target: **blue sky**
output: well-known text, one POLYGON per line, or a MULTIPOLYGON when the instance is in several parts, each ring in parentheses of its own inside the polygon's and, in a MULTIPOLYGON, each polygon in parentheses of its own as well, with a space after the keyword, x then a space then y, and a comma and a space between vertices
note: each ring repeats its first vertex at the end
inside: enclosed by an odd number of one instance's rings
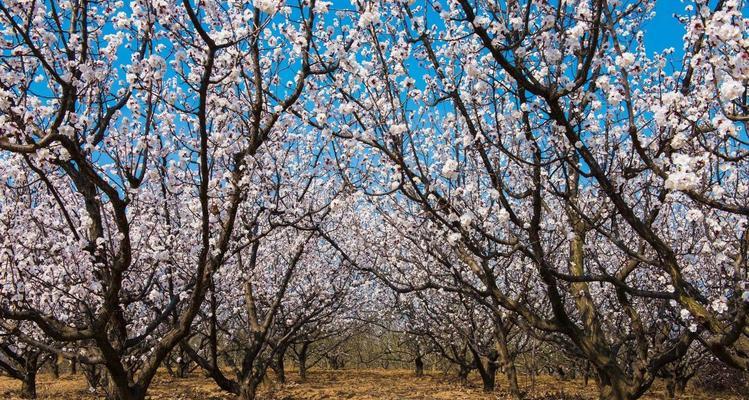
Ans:
POLYGON ((674 14, 685 15, 684 7, 688 4, 692 4, 692 2, 684 2, 680 0, 656 0, 656 16, 645 24, 645 44, 649 56, 655 52, 659 52, 667 48, 672 47, 676 50, 676 54, 681 54, 683 42, 682 38, 685 32, 683 25, 674 17, 674 14))
MULTIPOLYGON (((645 24, 645 42, 648 55, 652 55, 653 52, 659 52, 672 46, 675 50, 675 55, 679 58, 683 52, 682 49, 683 42, 682 37, 685 32, 683 25, 677 21, 673 14, 686 15, 685 7, 695 2, 691 0, 656 0, 655 17, 645 24)), ((749 12, 749 2, 744 4, 744 16, 749 12)), ((710 0, 710 6, 714 8, 715 0, 710 0)), ((624 0, 625 3, 630 0, 624 0)))

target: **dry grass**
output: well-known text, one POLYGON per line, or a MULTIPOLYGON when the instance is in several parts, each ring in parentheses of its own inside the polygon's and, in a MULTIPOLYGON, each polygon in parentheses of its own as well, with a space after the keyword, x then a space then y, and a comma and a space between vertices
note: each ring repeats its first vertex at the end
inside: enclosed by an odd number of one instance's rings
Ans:
MULTIPOLYGON (((498 390, 491 394, 482 393, 479 377, 473 376, 468 386, 461 386, 454 377, 438 372, 433 372, 417 378, 410 371, 398 370, 356 370, 328 371, 310 371, 308 382, 300 382, 293 371, 288 371, 288 382, 282 386, 270 378, 264 385, 258 397, 265 400, 311 400, 334 399, 383 400, 409 399, 482 400, 506 398, 506 382, 498 374, 498 390)), ((150 399, 209 400, 234 399, 234 397, 223 392, 209 379, 197 373, 186 379, 175 379, 163 373, 158 375, 149 391, 150 399)), ((66 375, 56 379, 44 373, 38 377, 38 395, 42 399, 87 400, 101 398, 87 390, 87 385, 82 375, 72 376, 66 375)), ((535 387, 531 387, 530 381, 522 377, 520 382, 522 389, 533 395, 553 393, 579 394, 591 399, 596 399, 595 387, 592 380, 586 388, 581 381, 561 381, 545 376, 537 380, 535 387)), ((19 382, 0 375, 0 399, 14 399, 20 386, 19 382)), ((727 399, 738 400, 738 397, 699 393, 693 390, 681 399, 689 400, 727 399)), ((657 384, 644 399, 652 400, 665 398, 662 385, 657 384)))

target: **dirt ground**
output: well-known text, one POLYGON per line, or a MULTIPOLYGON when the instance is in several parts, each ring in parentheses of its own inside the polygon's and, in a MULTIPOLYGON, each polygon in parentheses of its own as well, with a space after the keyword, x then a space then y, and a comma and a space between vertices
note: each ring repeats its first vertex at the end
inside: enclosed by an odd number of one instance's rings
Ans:
MULTIPOLYGON (((508 398, 504 389, 507 383, 498 375, 497 392, 490 394, 483 393, 477 376, 473 376, 468 386, 461 386, 454 377, 440 372, 431 372, 422 377, 415 377, 411 371, 399 370, 355 370, 327 371, 310 371, 307 382, 300 382, 295 371, 287 371, 287 383, 281 386, 271 378, 262 386, 258 399, 263 400, 319 400, 326 399, 393 400, 408 399, 483 400, 508 398)), ((212 381, 197 373, 186 379, 175 379, 164 373, 157 376, 149 392, 150 399, 201 400, 226 400, 236 398, 221 391, 212 381)), ((50 375, 41 374, 37 382, 39 399, 82 400, 100 399, 100 395, 87 391, 87 385, 82 375, 64 375, 57 379, 50 375)), ((528 379, 520 377, 521 388, 533 397, 545 394, 576 394, 595 400, 595 388, 592 381, 586 388, 581 381, 560 381, 550 377, 539 377, 534 388, 528 379)), ((0 375, 0 399, 14 399, 20 386, 19 382, 0 375)), ((696 392, 692 389, 681 399, 689 400, 727 399, 738 400, 738 397, 724 396, 696 392)), ((665 398, 662 385, 656 384, 655 388, 644 398, 650 400, 665 398)), ((548 396, 551 400, 557 396, 548 396)))

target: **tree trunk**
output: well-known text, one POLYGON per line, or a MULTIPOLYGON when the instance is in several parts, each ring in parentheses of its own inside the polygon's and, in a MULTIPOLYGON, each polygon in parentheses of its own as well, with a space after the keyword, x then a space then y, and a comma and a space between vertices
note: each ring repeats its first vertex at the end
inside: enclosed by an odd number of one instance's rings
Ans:
POLYGON ((627 400, 628 398, 625 391, 615 385, 603 385, 599 390, 599 400, 627 400))
POLYGON ((691 376, 687 376, 677 380, 676 387, 676 394, 677 396, 681 396, 685 393, 688 382, 690 380, 691 376))
POLYGON ((461 385, 465 385, 464 386, 468 384, 468 376, 470 372, 470 368, 469 368, 465 366, 461 365, 458 373, 458 377, 461 385))
POLYGON ((55 379, 58 379, 60 374, 59 371, 58 357, 55 354, 51 360, 51 370, 52 374, 55 379))
POLYGON ((145 392, 139 390, 135 390, 130 388, 123 388, 107 395, 107 400, 145 400, 145 392))
POLYGON ((510 360, 509 362, 503 365, 503 369, 508 380, 510 392, 513 399, 521 399, 522 395, 519 388, 516 368, 515 365, 514 360, 510 360))
POLYGON ((415 373, 417 377, 420 377, 424 375, 424 364, 421 356, 419 355, 418 355, 415 360, 415 373))
POLYGON ((675 399, 676 397, 676 378, 672 376, 666 381, 666 386, 667 398, 670 399, 675 399))
POLYGON ((608 373, 605 371, 599 371, 598 375, 599 377, 598 381, 599 389, 599 399, 604 400, 629 400, 629 389, 626 383, 621 377, 608 373))
POLYGON ((102 375, 101 368, 96 365, 82 364, 81 367, 83 371, 85 377, 88 383, 90 388, 97 389, 102 386, 102 375))
MULTIPOLYGON (((516 400, 522 398, 518 383, 517 372, 513 356, 510 352, 507 343, 507 338, 505 328, 501 321, 499 321, 495 330, 495 337, 496 335, 495 345, 501 368, 508 380, 511 397, 516 400)), ((535 376, 531 376, 533 380, 535 386, 535 376)))
POLYGON ((485 393, 489 393, 493 392, 495 388, 496 374, 496 369, 490 366, 484 371, 485 372, 480 374, 482 379, 483 386, 483 390, 485 393))
POLYGON ((257 392, 258 387, 261 380, 254 377, 249 378, 243 381, 240 387, 239 400, 255 400, 257 392))
POLYGON ((279 383, 283 384, 286 382, 285 375, 285 368, 284 361, 286 349, 282 349, 277 353, 275 361, 273 364, 273 369, 277 376, 279 383))
POLYGON ((672 399, 676 399, 681 397, 684 393, 690 377, 684 377, 675 373, 668 377, 666 382, 666 386, 667 398, 672 399))
POLYGON ((537 369, 534 362, 531 368, 530 369, 531 391, 535 390, 537 374, 537 369))
POLYGON ((299 367, 299 372, 301 381, 307 381, 307 356, 308 348, 309 344, 305 342, 302 347, 297 356, 299 367))
POLYGON ((183 379, 188 377, 189 373, 190 359, 186 354, 182 353, 181 352, 181 356, 176 360, 176 365, 175 374, 177 378, 183 379))
POLYGON ((125 377, 124 382, 120 379, 113 379, 110 373, 107 373, 107 400, 145 400, 145 390, 138 389, 137 387, 132 387, 127 383, 127 379, 125 377))
POLYGON ((303 381, 303 382, 307 380, 307 373, 306 360, 300 360, 299 371, 301 381, 303 381))
MULTIPOLYGON (((334 370, 339 370, 344 368, 344 362, 339 355, 327 355, 326 358, 328 362, 329 367, 334 370)), ((386 369, 388 368, 387 364, 382 366, 385 368, 386 369)))
POLYGON ((27 371, 22 380, 22 385, 21 390, 20 397, 26 399, 36 399, 36 370, 27 371))
POLYGON ((586 386, 587 387, 589 379, 590 371, 590 361, 586 361, 583 378, 584 386, 586 386))
POLYGON ((487 356, 481 356, 472 346, 471 351, 475 361, 475 365, 482 380, 484 393, 490 393, 494 391, 496 378, 497 364, 497 360, 498 356, 496 351, 491 351, 487 356))

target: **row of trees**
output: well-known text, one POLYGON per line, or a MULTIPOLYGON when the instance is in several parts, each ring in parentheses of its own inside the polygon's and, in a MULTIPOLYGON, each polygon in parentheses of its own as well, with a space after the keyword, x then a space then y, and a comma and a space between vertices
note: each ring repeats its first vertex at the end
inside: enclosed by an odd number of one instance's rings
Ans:
POLYGON ((194 362, 223 389, 251 400, 270 367, 283 377, 283 361, 291 349, 303 366, 312 343, 336 366, 342 344, 364 330, 409 356, 419 373, 430 353, 457 366, 461 380, 476 369, 489 391, 499 370, 507 376, 513 397, 521 398, 516 361, 521 358, 532 374, 565 358, 593 374, 602 399, 637 399, 660 377, 670 377, 676 386, 692 375, 687 360, 707 355, 735 369, 749 371, 748 154, 749 25, 742 0, 694 1, 680 17, 686 30, 682 59, 669 52, 647 55, 641 28, 653 11, 654 1, 572 0, 560 1, 316 1, 45 1, 0 2, 0 177, 0 368, 31 386, 41 357, 62 356, 100 376, 108 399, 143 400, 158 368, 165 365, 183 370, 194 362))

